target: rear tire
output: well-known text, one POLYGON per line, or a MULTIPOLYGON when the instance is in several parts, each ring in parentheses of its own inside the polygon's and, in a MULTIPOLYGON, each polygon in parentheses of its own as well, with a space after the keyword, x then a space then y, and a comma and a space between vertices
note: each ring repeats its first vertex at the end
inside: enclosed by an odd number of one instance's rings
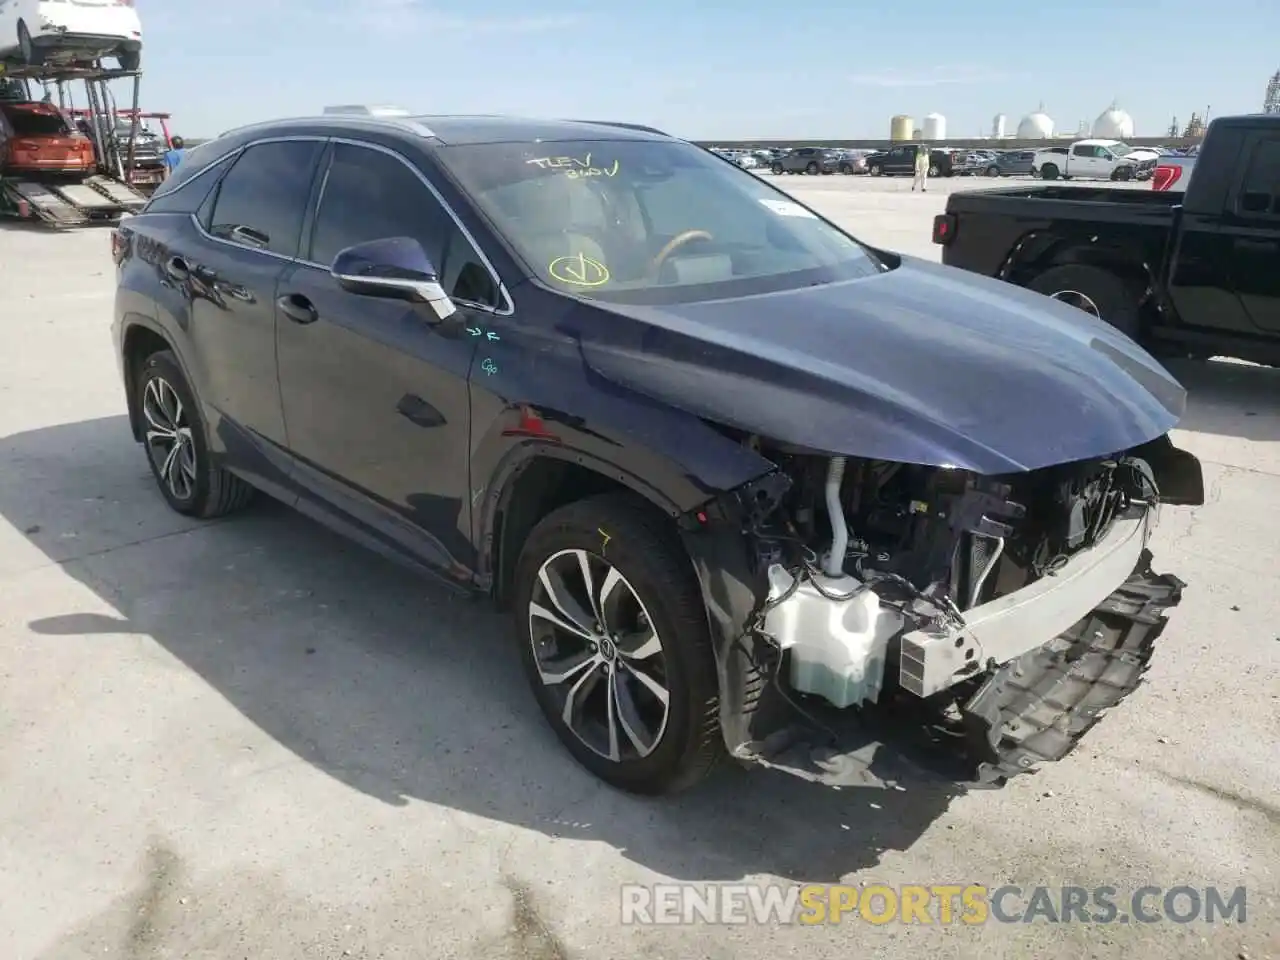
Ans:
POLYGON ((810 175, 815 175, 819 173, 819 166, 815 161, 810 161, 805 168, 805 172, 810 175))
POLYGON ((868 173, 873 177, 878 177, 882 175, 882 167, 877 164, 873 164, 868 167, 868 173))
POLYGON ((144 433, 143 444, 152 473, 162 494, 172 509, 183 515, 207 519, 224 516, 242 508, 251 500, 255 490, 247 482, 216 465, 210 455, 199 405, 174 354, 166 350, 152 354, 143 361, 136 380, 138 417, 144 433))
POLYGON ((782 164, 776 162, 771 165, 770 169, 773 175, 781 175, 785 172, 782 164))
POLYGON ((1000 172, 999 167, 993 165, 989 167, 986 171, 986 176, 995 178, 1000 176, 1000 172))
POLYGON ((141 55, 140 51, 126 51, 119 54, 117 58, 121 69, 130 72, 140 70, 140 65, 141 55))
POLYGON ((707 774, 724 752, 719 723, 718 678, 704 603, 693 569, 669 520, 629 494, 611 494, 569 504, 544 518, 530 534, 520 554, 515 574, 514 611, 523 664, 541 710, 565 747, 582 766, 612 786, 635 793, 655 795, 686 789, 707 774), (565 629, 565 610, 555 610, 553 595, 572 611, 574 624, 586 621, 584 630, 565 629), (588 600, 580 567, 584 562, 590 566, 593 598, 603 596, 605 603, 588 600), (554 625, 538 608, 557 614, 562 625, 554 625), (666 710, 655 690, 666 689, 666 710), (646 657, 636 657, 642 647, 653 650, 646 657), (566 708, 572 690, 572 710, 566 708))
POLYGON ((1050 268, 1032 279, 1027 285, 1029 289, 1077 307, 1100 318, 1134 341, 1138 340, 1141 332, 1139 293, 1132 284, 1113 273, 1095 266, 1080 264, 1068 264, 1050 268))
POLYGON ((1056 180, 1059 175, 1059 169, 1055 164, 1047 163, 1041 169, 1041 177, 1045 180, 1056 180))

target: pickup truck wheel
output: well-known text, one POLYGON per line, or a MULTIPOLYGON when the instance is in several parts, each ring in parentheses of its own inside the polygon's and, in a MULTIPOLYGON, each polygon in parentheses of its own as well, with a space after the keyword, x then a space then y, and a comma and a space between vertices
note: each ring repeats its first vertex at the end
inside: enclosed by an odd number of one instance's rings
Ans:
POLYGON ((1047 163, 1041 168, 1040 175, 1045 180, 1054 180, 1058 178, 1059 174, 1059 169, 1055 164, 1047 163))
POLYGON ((550 514, 530 533, 517 563, 514 606, 523 664, 540 708, 566 748, 589 771, 613 786, 636 793, 662 794, 684 789, 703 777, 724 752, 718 717, 719 687, 705 608, 692 565, 666 519, 629 495, 612 494, 572 503, 550 514))
POLYGON ((771 165, 770 169, 773 175, 782 175, 784 171, 782 164, 776 162, 771 165))
POLYGON ((210 456, 199 405, 174 355, 167 350, 152 354, 143 361, 137 380, 136 408, 143 432, 143 443, 151 470, 161 493, 172 509, 184 515, 209 519, 229 514, 245 506, 253 496, 254 488, 245 481, 216 465, 210 456))
POLYGON ((988 167, 985 174, 989 177, 1000 177, 1000 170, 998 166, 993 165, 988 167))
POLYGON ((1140 318, 1136 291, 1120 277, 1103 269, 1087 265, 1068 264, 1051 268, 1033 279, 1027 284, 1028 288, 1075 307, 1103 320, 1135 341, 1140 333, 1140 318))
POLYGON ((871 164, 868 169, 870 176, 877 177, 882 176, 882 167, 877 164, 871 164))

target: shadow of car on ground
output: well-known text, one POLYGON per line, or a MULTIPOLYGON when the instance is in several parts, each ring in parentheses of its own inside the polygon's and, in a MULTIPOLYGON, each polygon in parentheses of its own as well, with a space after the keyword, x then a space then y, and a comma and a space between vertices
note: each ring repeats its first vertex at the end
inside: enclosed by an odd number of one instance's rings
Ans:
POLYGON ((962 788, 919 767, 904 767, 896 753, 872 750, 870 771, 892 781, 880 787, 834 790, 779 773, 726 764, 697 789, 671 799, 647 800, 612 791, 576 766, 539 714, 522 672, 509 621, 483 601, 459 598, 264 497, 238 516, 199 524, 170 512, 159 495, 123 415, 28 431, 0 440, 0 515, 69 575, 117 609, 118 616, 70 611, 29 622, 28 629, 42 636, 140 634, 150 636, 264 732, 301 759, 351 787, 394 806, 420 800, 555 836, 600 839, 647 868, 681 879, 712 881, 763 873, 814 881, 832 880, 878 862, 884 851, 907 849, 945 810, 962 788))

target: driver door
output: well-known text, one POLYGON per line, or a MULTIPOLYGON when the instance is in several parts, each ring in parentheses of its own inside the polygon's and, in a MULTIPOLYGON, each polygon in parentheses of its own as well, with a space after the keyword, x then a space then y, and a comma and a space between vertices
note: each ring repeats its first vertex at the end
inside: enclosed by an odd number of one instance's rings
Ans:
POLYGON ((410 161, 379 146, 334 143, 310 234, 304 241, 302 260, 282 277, 279 289, 278 363, 288 445, 297 460, 296 480, 310 492, 299 507, 355 526, 384 546, 464 579, 474 566, 469 499, 470 430, 469 373, 480 342, 465 329, 494 303, 499 287, 424 176, 410 161), (409 236, 420 242, 460 311, 448 326, 433 326, 422 309, 406 302, 362 296, 342 290, 328 269, 338 251, 361 242, 397 236, 409 236))

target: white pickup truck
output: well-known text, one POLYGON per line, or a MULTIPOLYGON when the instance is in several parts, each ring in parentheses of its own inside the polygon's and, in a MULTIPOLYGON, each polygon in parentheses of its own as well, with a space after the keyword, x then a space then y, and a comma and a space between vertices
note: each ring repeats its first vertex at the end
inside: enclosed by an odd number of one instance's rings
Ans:
POLYGON ((1154 151, 1138 150, 1119 140, 1086 139, 1074 142, 1068 147, 1045 148, 1037 151, 1032 167, 1032 175, 1048 180, 1079 178, 1114 180, 1136 179, 1153 167, 1156 155, 1154 151))

